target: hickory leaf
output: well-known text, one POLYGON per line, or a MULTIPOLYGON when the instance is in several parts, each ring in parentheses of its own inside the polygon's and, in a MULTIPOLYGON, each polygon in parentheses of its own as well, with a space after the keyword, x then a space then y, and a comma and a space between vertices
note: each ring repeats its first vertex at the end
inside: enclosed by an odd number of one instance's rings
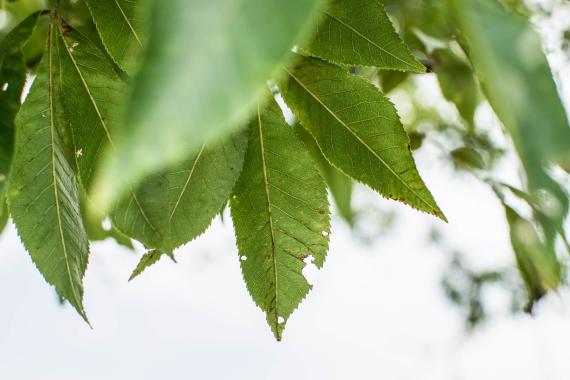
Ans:
POLYGON ((117 205, 112 214, 113 223, 118 229, 142 242, 149 249, 154 249, 162 253, 170 253, 176 248, 192 240, 204 232, 227 201, 241 171, 248 137, 243 131, 209 147, 203 146, 195 157, 147 179, 134 191, 135 197, 129 197, 117 205))
POLYGON ((245 0, 237 2, 233 0, 172 0, 166 5, 159 1, 154 1, 150 35, 145 59, 138 76, 131 102, 127 110, 127 124, 116 151, 110 151, 108 159, 103 165, 102 177, 93 192, 97 205, 108 205, 125 193, 129 186, 141 181, 145 176, 192 157, 207 140, 224 136, 247 122, 257 103, 261 99, 267 80, 281 73, 281 65, 287 62, 293 45, 304 36, 312 18, 318 9, 321 1, 309 0, 245 0))
POLYGON ((332 0, 328 1, 315 21, 316 31, 314 38, 300 45, 301 50, 318 57, 334 63, 350 65, 374 66, 378 68, 422 73, 426 71, 425 67, 416 60, 396 32, 380 0, 332 0))
MULTIPOLYGON (((5 191, 9 176, 9 170, 12 158, 14 141, 14 120, 21 105, 21 95, 26 79, 26 67, 23 56, 22 49, 30 37, 42 12, 36 12, 28 17, 17 26, 4 38, 0 44, 0 204, 5 205, 5 191)), ((7 217, 5 214, 5 208, 3 205, 0 209, 0 218, 7 217)))
POLYGON ((249 143, 242 172, 231 200, 231 212, 234 224, 243 275, 248 289, 254 301, 266 314, 268 322, 276 338, 280 340, 287 320, 311 288, 302 273, 306 259, 312 256, 317 267, 322 267, 328 247, 330 226, 328 201, 324 182, 307 151, 284 120, 281 111, 275 101, 271 101, 264 111, 259 105, 257 114, 250 126, 249 143))
POLYGON ((346 70, 314 58, 301 58, 299 64, 293 69, 287 71, 290 79, 282 88, 284 98, 304 127, 314 138, 328 161, 351 177, 371 187, 385 197, 400 201, 420 210, 446 220, 417 171, 409 146, 409 139, 400 121, 396 110, 392 103, 380 93, 376 87, 359 77, 349 74, 346 70))
POLYGON ((32 259, 48 283, 54 286, 60 298, 67 299, 87 322, 87 318, 82 305, 83 291, 82 280, 87 266, 89 250, 87 236, 83 226, 79 208, 76 177, 72 167, 68 162, 65 153, 61 133, 65 120, 62 116, 58 81, 59 75, 56 46, 58 31, 58 20, 54 18, 49 29, 46 51, 29 94, 16 119, 16 130, 15 151, 8 193, 9 208, 21 238, 32 259))
POLYGON ((98 32, 105 47, 110 55, 119 66, 129 74, 135 73, 143 53, 144 44, 146 40, 144 23, 144 19, 141 20, 145 1, 141 0, 86 0, 89 9, 98 32))

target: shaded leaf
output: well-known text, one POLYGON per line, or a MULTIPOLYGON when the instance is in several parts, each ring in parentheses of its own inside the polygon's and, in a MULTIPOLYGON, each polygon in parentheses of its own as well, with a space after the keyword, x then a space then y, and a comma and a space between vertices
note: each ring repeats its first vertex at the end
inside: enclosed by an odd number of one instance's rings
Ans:
POLYGON ((49 31, 46 52, 38 70, 37 76, 26 100, 16 120, 16 135, 15 152, 8 194, 9 208, 21 238, 32 259, 48 283, 54 285, 58 295, 69 301, 87 322, 82 304, 83 292, 82 280, 88 263, 88 242, 80 214, 75 175, 65 156, 60 130, 64 122, 62 117, 58 81, 57 53, 55 47, 57 35, 57 21, 53 21, 49 31))
POLYGON ((307 258, 312 255, 315 264, 319 269, 323 265, 328 248, 329 224, 329 210, 325 185, 309 155, 290 127, 286 125, 280 109, 273 100, 264 112, 259 108, 257 116, 250 125, 250 137, 243 170, 231 200, 231 211, 236 233, 242 271, 248 290, 256 304, 267 314, 267 320, 276 338, 280 340, 287 320, 311 288, 302 273, 307 258))
POLYGON ((247 122, 264 91, 266 81, 281 73, 281 65, 287 62, 293 45, 304 35, 312 17, 318 9, 321 1, 307 0, 246 0, 238 2, 231 0, 172 0, 166 5, 156 0, 153 7, 150 37, 146 57, 138 77, 128 112, 126 127, 116 151, 109 155, 98 186, 93 192, 99 205, 109 205, 131 185, 142 180, 144 176, 180 162, 195 154, 207 140, 224 136, 247 122))
POLYGON ((113 223, 118 229, 142 242, 147 248, 166 253, 192 240, 204 232, 226 203, 241 171, 247 142, 247 135, 242 132, 210 147, 203 146, 197 155, 191 159, 168 170, 148 178, 134 191, 135 197, 130 197, 119 203, 112 213, 113 223))
POLYGON ((309 43, 301 44, 300 48, 312 55, 334 63, 354 65, 374 66, 383 69, 389 69, 422 73, 426 71, 424 66, 415 59, 396 32, 380 0, 330 0, 327 4, 315 22, 317 30, 314 37, 309 43))
POLYGON ((486 165, 484 160, 480 153, 476 150, 472 148, 468 147, 462 147, 452 151, 450 154, 455 164, 461 167, 469 169, 485 169, 486 165))
POLYGON ((395 108, 373 85, 358 77, 351 75, 343 69, 313 58, 303 58, 294 70, 288 70, 290 80, 283 90, 283 97, 303 125, 317 142, 328 161, 351 177, 368 185, 385 197, 403 202, 417 209, 434 215, 444 220, 446 219, 418 174, 409 146, 409 139, 400 121, 395 108))
POLYGON ((138 67, 142 56, 144 44, 146 40, 143 14, 144 0, 86 0, 88 6, 101 39, 109 54, 121 68, 130 74, 134 73, 138 67))

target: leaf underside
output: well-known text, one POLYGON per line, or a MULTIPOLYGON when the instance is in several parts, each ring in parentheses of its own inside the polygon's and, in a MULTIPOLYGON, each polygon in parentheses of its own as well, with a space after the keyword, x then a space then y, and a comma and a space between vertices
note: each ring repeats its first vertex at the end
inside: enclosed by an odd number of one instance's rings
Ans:
POLYGON ((330 163, 351 177, 371 187, 385 197, 403 202, 417 209, 446 220, 417 171, 409 146, 409 138, 400 121, 396 110, 392 103, 380 93, 376 87, 361 78, 351 75, 344 69, 313 58, 301 58, 295 69, 287 70, 290 78, 282 90, 284 99, 299 119, 304 128, 311 134, 330 163))
POLYGON ((312 256, 317 267, 322 267, 328 249, 329 223, 329 207, 324 182, 306 150, 286 123, 276 102, 272 101, 265 110, 258 108, 257 116, 250 124, 249 142, 243 170, 231 200, 231 211, 236 233, 242 271, 248 289, 255 302, 267 315, 267 320, 277 339, 280 340, 286 321, 311 288, 302 273, 307 257, 312 256))

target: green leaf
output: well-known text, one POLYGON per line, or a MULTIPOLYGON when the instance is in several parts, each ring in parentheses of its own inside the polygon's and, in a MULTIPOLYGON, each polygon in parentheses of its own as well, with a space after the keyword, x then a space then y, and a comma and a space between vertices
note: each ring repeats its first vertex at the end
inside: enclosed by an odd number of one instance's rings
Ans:
POLYGON ((1 235, 5 228, 8 222, 9 218, 9 214, 6 202, 2 200, 2 204, 0 208, 0 235, 1 235))
POLYGON ((399 119, 396 109, 373 85, 358 77, 351 75, 343 69, 313 58, 303 58, 294 70, 287 70, 291 79, 283 89, 283 97, 307 131, 314 137, 328 161, 351 177, 366 184, 386 197, 403 202, 417 209, 434 215, 444 220, 446 219, 420 177, 410 151, 409 139, 399 119))
POLYGON ((265 89, 266 81, 282 73, 281 66, 290 59, 290 50, 304 35, 321 1, 309 0, 239 0, 171 0, 166 7, 160 0, 154 2, 149 43, 145 60, 139 73, 128 112, 126 127, 116 152, 111 152, 103 166, 102 177, 93 192, 97 205, 110 205, 132 185, 142 180, 144 176, 180 162, 195 154, 205 142, 228 134, 248 121, 265 89))
POLYGON ((113 58, 117 65, 130 74, 135 73, 141 59, 146 38, 144 27, 145 23, 141 20, 145 1, 141 0, 87 0, 87 4, 101 39, 109 54, 113 58))
MULTIPOLYGON (((9 176, 9 170, 12 158, 14 139, 14 120, 21 105, 21 95, 26 79, 26 73, 27 71, 22 51, 22 48, 29 39, 36 25, 41 12, 36 12, 28 17, 17 26, 4 38, 0 44, 0 203, 5 203, 4 197, 9 176)), ((0 207, 0 218, 3 217, 5 207, 0 207)))
POLYGON ((298 137, 303 143, 311 155, 313 159, 317 164, 331 194, 335 203, 337 209, 341 217, 351 226, 354 224, 354 211, 351 204, 352 202, 353 182, 351 178, 347 176, 329 163, 323 155, 315 140, 298 122, 294 127, 294 131, 298 137))
POLYGON ((330 0, 322 11, 320 17, 315 22, 318 26, 314 39, 308 43, 300 45, 301 50, 305 51, 312 55, 334 63, 352 65, 374 66, 379 68, 422 73, 426 71, 425 67, 415 59, 396 32, 380 0, 330 0))
POLYGON ((130 281, 137 277, 141 274, 149 267, 153 265, 159 261, 164 255, 168 256, 175 262, 176 262, 172 253, 165 253, 161 251, 157 250, 151 250, 143 255, 139 263, 131 275, 128 281, 130 281))
POLYGON ((118 229, 142 242, 148 248, 167 253, 192 240, 204 232, 227 201, 241 171, 247 142, 247 135, 242 132, 210 147, 203 146, 195 157, 166 171, 147 178, 134 193, 135 195, 119 203, 112 214, 113 223, 118 229))
POLYGON ((454 103, 463 119, 470 125, 473 125, 475 112, 479 102, 479 90, 478 85, 474 78, 472 68, 463 60, 450 50, 439 49, 434 54, 436 61, 434 70, 436 74, 443 94, 446 99, 454 103))
POLYGON ((58 62, 61 68, 59 82, 62 89, 65 112, 69 121, 69 127, 66 132, 69 143, 73 150, 74 160, 82 183, 87 190, 90 186, 94 176, 94 170, 105 148, 115 146, 114 138, 123 116, 122 112, 128 88, 115 71, 113 65, 93 43, 81 34, 60 22, 55 37, 55 46, 58 62))
POLYGON ((82 305, 83 291, 82 280, 87 266, 89 249, 86 233, 83 226, 79 208, 76 180, 73 169, 66 159, 60 130, 64 122, 62 119, 58 81, 57 53, 55 47, 57 28, 54 21, 50 26, 46 52, 38 70, 37 76, 26 100, 16 119, 16 132, 15 153, 12 165, 12 173, 8 193, 9 208, 21 238, 37 267, 49 284, 54 285, 58 295, 69 301, 86 321, 88 321, 82 305))
POLYGON ((472 148, 465 146, 454 150, 450 153, 451 157, 457 166, 467 169, 484 170, 487 166, 484 159, 478 151, 472 148))
POLYGON ((541 242, 539 235, 534 226, 527 220, 523 218, 511 208, 505 205, 507 218, 510 228, 511 241, 516 257, 518 267, 529 293, 529 302, 527 309, 531 312, 533 304, 545 295, 548 291, 556 289, 560 285, 562 277, 562 269, 554 251, 541 242))
POLYGON ((542 49, 540 39, 527 19, 508 12, 496 0, 471 0, 465 1, 449 0, 469 47, 470 56, 487 98, 496 113, 511 135, 526 172, 530 191, 533 196, 542 191, 548 192, 558 205, 556 209, 552 208, 547 220, 542 223, 550 245, 554 244, 554 237, 559 229, 568 210, 568 198, 563 188, 551 178, 547 167, 549 163, 566 164, 570 162, 570 130, 567 116, 558 94, 548 62, 542 49))
POLYGON ((280 340, 287 320, 311 288, 302 273, 307 258, 312 255, 316 267, 322 267, 327 252, 330 229, 329 210, 325 185, 309 155, 290 127, 286 125, 280 109, 273 100, 264 112, 258 108, 257 115, 250 125, 250 137, 243 170, 231 200, 231 207, 243 275, 248 289, 255 303, 266 313, 268 322, 276 338, 280 340))

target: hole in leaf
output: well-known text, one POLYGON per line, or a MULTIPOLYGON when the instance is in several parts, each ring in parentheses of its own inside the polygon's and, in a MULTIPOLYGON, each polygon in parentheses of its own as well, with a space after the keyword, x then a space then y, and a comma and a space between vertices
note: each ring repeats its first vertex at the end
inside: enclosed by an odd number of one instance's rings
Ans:
POLYGON ((4 91, 4 92, 8 90, 9 86, 9 83, 4 83, 2 86, 2 91, 4 91))
POLYGON ((322 236, 326 237, 329 236, 329 232, 324 230, 322 232, 322 236))
POLYGON ((242 261, 246 261, 247 259, 247 257, 245 256, 241 256, 240 259, 242 261))
POLYGON ((278 325, 279 324, 283 324, 285 321, 284 317, 280 316, 277 318, 278 325))
POLYGON ((314 263, 314 256, 310 255, 303 260, 305 264, 305 265, 302 270, 302 274, 310 285, 313 285, 315 279, 318 272, 318 268, 317 267, 314 263))

